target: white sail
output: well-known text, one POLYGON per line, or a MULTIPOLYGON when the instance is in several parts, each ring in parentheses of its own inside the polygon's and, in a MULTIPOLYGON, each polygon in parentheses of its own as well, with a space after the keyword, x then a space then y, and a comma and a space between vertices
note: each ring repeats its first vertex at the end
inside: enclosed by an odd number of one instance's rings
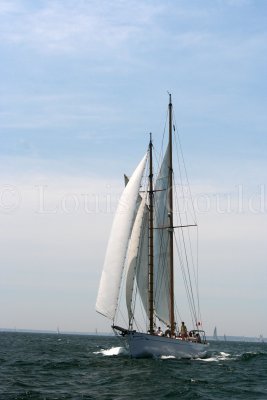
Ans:
POLYGON ((148 291, 149 279, 148 256, 149 238, 148 234, 149 226, 149 212, 147 207, 145 207, 143 221, 141 234, 140 241, 139 256, 137 266, 137 272, 136 276, 138 291, 141 298, 144 309, 148 317, 149 313, 148 291))
POLYGON ((167 227, 169 226, 168 209, 168 195, 169 167, 170 163, 169 156, 169 146, 168 146, 156 181, 154 197, 155 199, 155 220, 154 227, 155 225, 154 238, 155 242, 154 249, 154 300, 155 312, 158 318, 163 321, 166 325, 170 325, 170 285, 169 240, 169 231, 167 227))
POLYGON ((217 332, 217 328, 215 326, 214 330, 213 337, 214 340, 218 340, 217 332))
POLYGON ((146 205, 146 198, 144 197, 140 205, 133 227, 128 251, 126 271, 127 278, 126 279, 126 301, 129 320, 131 320, 133 316, 132 309, 132 298, 135 278, 136 276, 137 285, 139 292, 145 311, 148 312, 148 301, 147 297, 148 279, 148 209, 146 205))
POLYGON ((146 163, 147 153, 137 167, 124 190, 119 201, 112 227, 105 258, 104 265, 99 288, 96 305, 96 311, 106 316, 107 318, 114 319, 119 295, 120 285, 127 248, 128 243, 132 227, 136 209, 136 203, 138 198, 141 181, 146 163))

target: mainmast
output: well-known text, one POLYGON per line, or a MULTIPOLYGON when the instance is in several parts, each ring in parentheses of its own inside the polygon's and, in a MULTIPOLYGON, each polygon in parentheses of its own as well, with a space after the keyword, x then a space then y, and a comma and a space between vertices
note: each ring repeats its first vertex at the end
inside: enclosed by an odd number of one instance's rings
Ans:
POLYGON ((169 94, 169 107, 168 105, 169 111, 169 186, 168 184, 169 190, 168 208, 169 224, 169 254, 170 260, 169 258, 170 268, 170 315, 171 333, 172 337, 175 333, 174 307, 174 270, 173 263, 174 265, 173 248, 173 177, 172 154, 172 103, 171 94, 169 94))
POLYGON ((154 275, 153 254, 154 250, 153 245, 153 187, 153 172, 152 143, 152 135, 150 132, 149 155, 149 289, 149 329, 150 334, 153 334, 154 330, 154 302, 153 289, 154 291, 153 284, 154 275))

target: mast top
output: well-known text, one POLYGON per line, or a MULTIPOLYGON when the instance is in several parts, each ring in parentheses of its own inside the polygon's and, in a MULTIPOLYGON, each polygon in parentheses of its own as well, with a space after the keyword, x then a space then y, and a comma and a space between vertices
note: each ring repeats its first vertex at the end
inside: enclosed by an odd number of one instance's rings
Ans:
POLYGON ((173 105, 172 104, 172 102, 171 93, 167 92, 169 95, 169 106, 173 105))

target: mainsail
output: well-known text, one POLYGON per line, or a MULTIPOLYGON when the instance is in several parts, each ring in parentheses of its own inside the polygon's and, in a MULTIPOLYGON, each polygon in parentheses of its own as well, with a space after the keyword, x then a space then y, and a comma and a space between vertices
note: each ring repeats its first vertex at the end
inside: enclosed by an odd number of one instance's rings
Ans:
POLYGON ((166 325, 170 325, 170 275, 169 252, 169 229, 168 198, 169 186, 168 188, 169 178, 169 167, 170 163, 169 154, 169 146, 168 146, 165 153, 155 185, 155 191, 154 195, 155 203, 155 221, 154 225, 155 227, 154 238, 155 242, 154 265, 154 294, 155 312, 158 318, 163 321, 166 325))
POLYGON ((147 158, 147 153, 137 167, 124 190, 119 201, 112 227, 105 258, 104 265, 99 288, 96 305, 96 310, 100 313, 111 319, 114 319, 119 295, 120 285, 127 249, 127 247, 133 224, 136 211, 136 204, 138 199, 140 186, 147 158))

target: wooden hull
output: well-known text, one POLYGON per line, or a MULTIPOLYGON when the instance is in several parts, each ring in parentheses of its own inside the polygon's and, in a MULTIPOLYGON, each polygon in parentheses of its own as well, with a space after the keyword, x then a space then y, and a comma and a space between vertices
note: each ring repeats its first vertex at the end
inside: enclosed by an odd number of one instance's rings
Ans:
POLYGON ((172 356, 178 358, 200 358, 205 356, 208 349, 209 344, 191 342, 186 340, 175 339, 142 333, 134 332, 129 331, 125 337, 131 356, 136 358, 141 357, 149 357, 172 356))

